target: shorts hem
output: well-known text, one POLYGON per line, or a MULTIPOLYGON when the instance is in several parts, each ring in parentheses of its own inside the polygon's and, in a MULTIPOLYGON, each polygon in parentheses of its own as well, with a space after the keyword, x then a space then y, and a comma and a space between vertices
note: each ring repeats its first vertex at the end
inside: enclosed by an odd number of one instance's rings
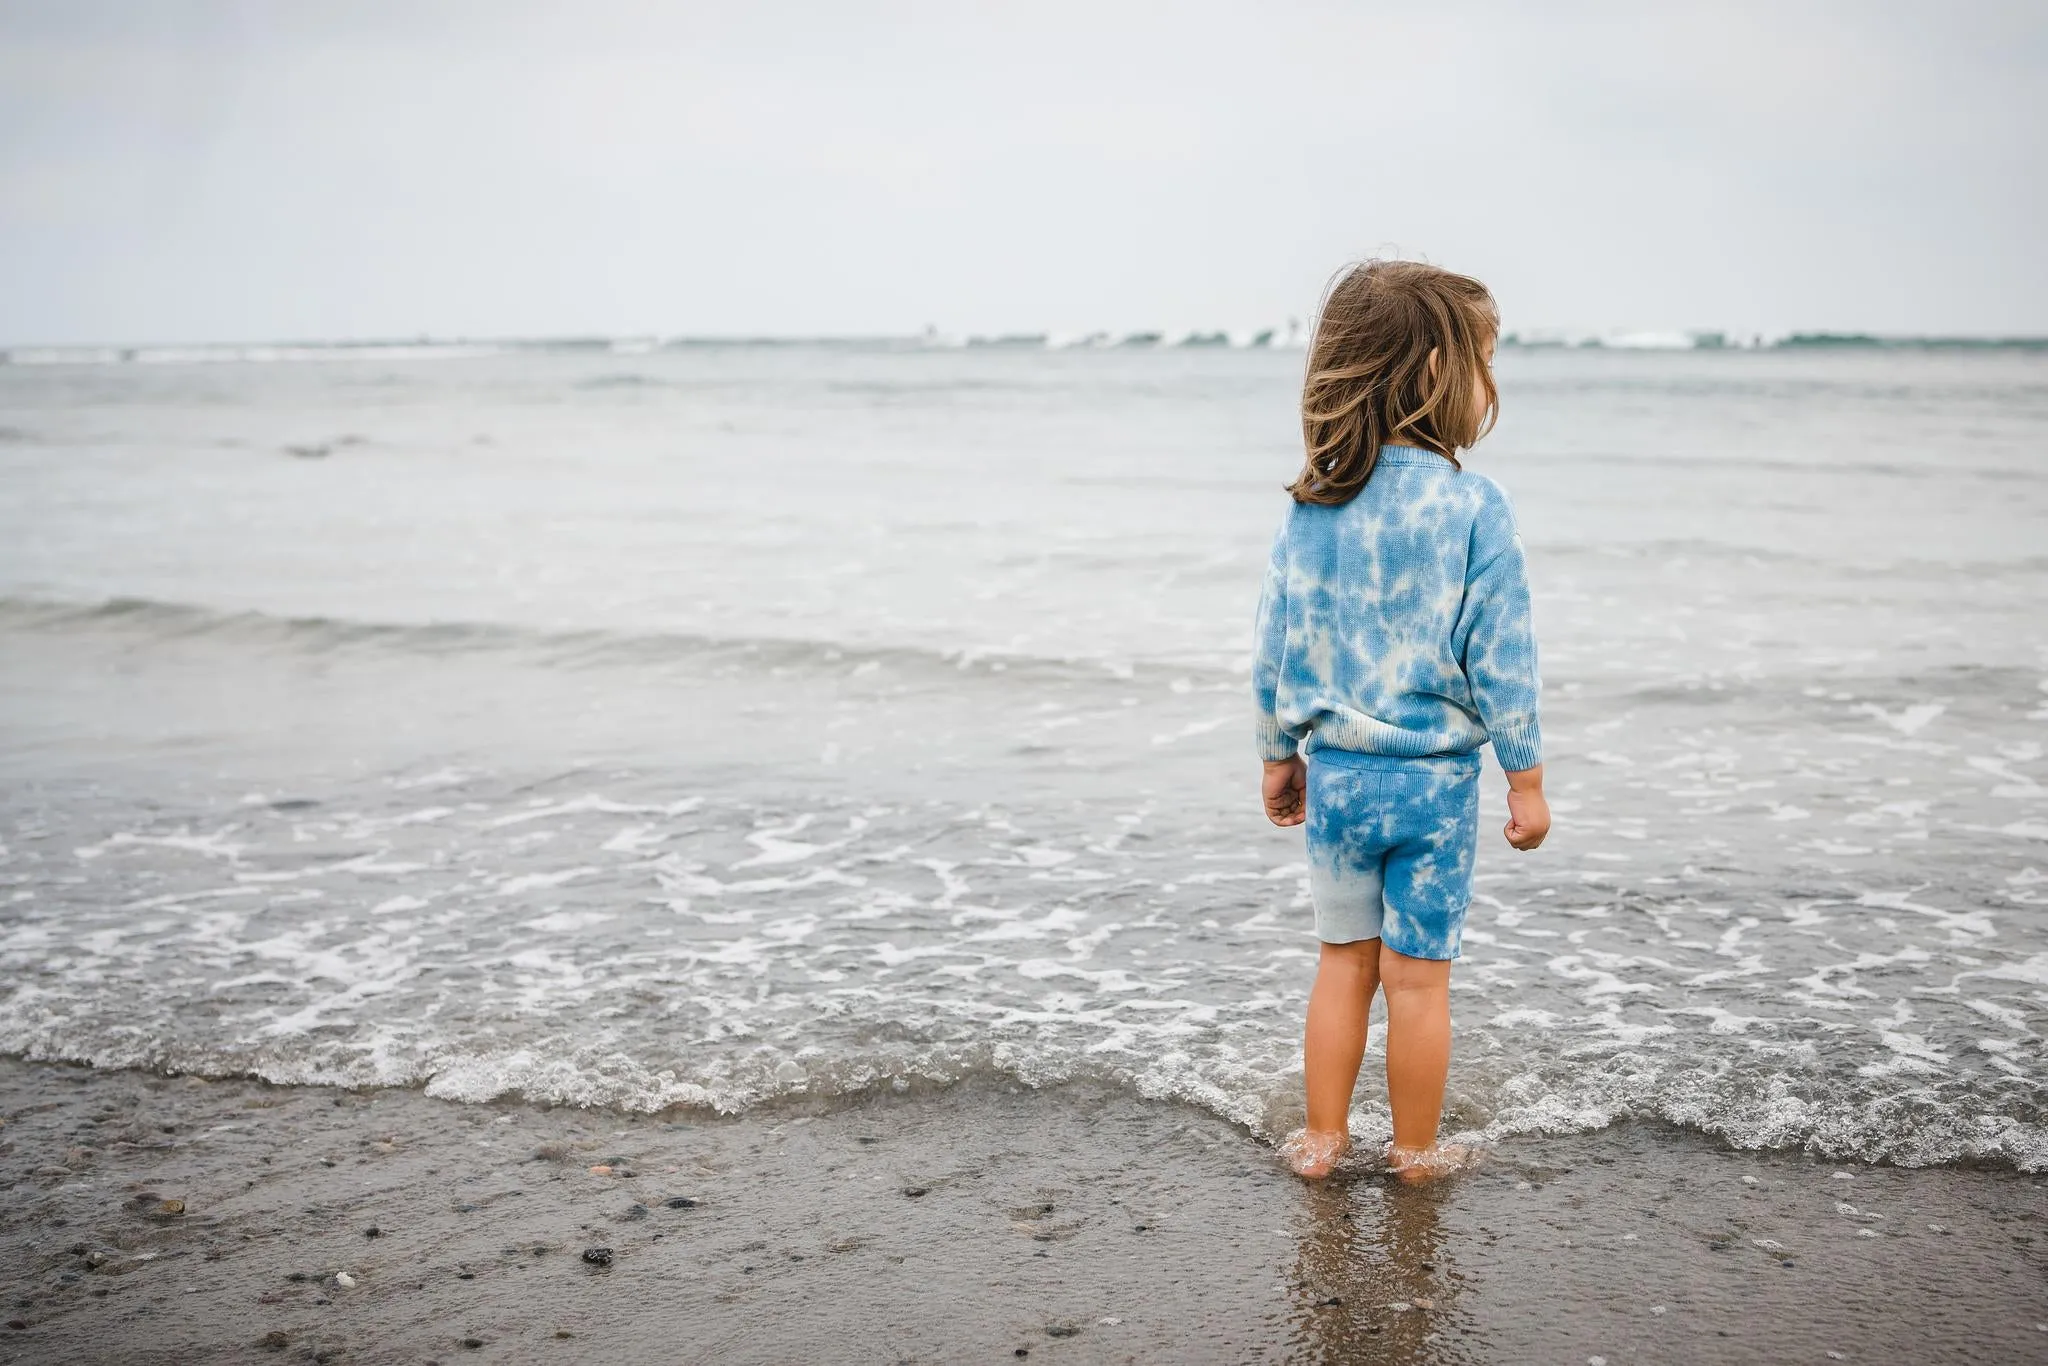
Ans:
POLYGON ((1415 952, 1387 940, 1382 935, 1382 942, 1389 948, 1401 956, 1421 961, 1442 962, 1453 962, 1462 957, 1462 943, 1453 944, 1449 953, 1441 955, 1429 952, 1415 952))

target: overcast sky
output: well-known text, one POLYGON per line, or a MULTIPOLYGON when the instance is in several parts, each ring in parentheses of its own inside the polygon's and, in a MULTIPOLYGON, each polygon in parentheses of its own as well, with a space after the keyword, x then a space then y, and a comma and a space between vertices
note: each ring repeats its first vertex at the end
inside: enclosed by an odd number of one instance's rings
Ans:
POLYGON ((1393 249, 1477 274, 1495 288, 1510 327, 1809 329, 2048 334, 2048 3, 1525 4, 1088 3, 526 3, 0 0, 0 343, 581 333, 812 334, 1243 327, 1310 313, 1324 278, 1347 257, 1393 249))

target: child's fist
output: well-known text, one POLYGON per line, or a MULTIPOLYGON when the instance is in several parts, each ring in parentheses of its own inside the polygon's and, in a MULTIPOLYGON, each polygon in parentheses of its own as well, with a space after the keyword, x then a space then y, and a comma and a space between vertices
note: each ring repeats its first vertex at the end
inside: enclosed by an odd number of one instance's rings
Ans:
POLYGON ((1551 820, 1548 804, 1540 788, 1532 791, 1518 791, 1511 788, 1507 796, 1510 818, 1504 829, 1505 838, 1516 850, 1531 851, 1541 845, 1549 832, 1551 820))
POLYGON ((1275 825, 1285 827, 1299 825, 1305 820, 1305 787, 1306 767, 1301 757, 1297 755, 1284 760, 1265 762, 1262 780, 1262 797, 1266 814, 1275 825))

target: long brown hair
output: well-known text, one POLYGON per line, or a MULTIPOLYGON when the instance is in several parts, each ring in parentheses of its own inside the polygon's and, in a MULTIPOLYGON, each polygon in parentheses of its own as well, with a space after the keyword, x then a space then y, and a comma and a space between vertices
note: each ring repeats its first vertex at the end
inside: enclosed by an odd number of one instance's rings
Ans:
POLYGON ((1371 260, 1345 268, 1326 290, 1308 355, 1301 407, 1306 459, 1289 491, 1298 503, 1343 504, 1357 495, 1372 473, 1383 444, 1410 444, 1437 452, 1457 464, 1456 450, 1474 445, 1495 423, 1499 399, 1486 356, 1498 330, 1498 310, 1488 290, 1478 280, 1420 262, 1371 260), (1475 387, 1484 393, 1484 403, 1475 403, 1475 387))

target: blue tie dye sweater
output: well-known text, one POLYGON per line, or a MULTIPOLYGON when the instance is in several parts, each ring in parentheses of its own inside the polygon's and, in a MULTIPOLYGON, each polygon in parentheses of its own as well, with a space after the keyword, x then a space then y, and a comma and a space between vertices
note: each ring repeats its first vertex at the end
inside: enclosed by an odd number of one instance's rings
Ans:
POLYGON ((1519 771, 1541 763, 1538 673, 1522 547, 1508 499, 1496 482, 1419 448, 1386 445, 1360 494, 1344 505, 1293 504, 1275 541, 1258 613, 1253 673, 1261 757, 1270 761, 1325 748, 1402 757, 1469 754, 1490 740, 1504 770, 1519 771))

